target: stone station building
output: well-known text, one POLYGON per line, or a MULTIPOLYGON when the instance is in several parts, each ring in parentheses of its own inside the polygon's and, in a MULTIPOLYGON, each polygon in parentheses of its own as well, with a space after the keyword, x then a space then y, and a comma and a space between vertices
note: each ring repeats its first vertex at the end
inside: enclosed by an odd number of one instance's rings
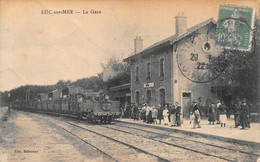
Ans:
POLYGON ((194 100, 202 105, 206 105, 209 100, 214 100, 221 99, 223 94, 221 86, 216 84, 211 81, 206 81, 204 80, 217 78, 220 74, 211 74, 211 76, 199 76, 199 73, 207 73, 206 69, 200 68, 195 68, 194 65, 203 60, 206 62, 208 55, 217 55, 220 53, 215 45, 216 22, 212 19, 207 20, 199 24, 187 29, 187 18, 183 13, 177 15, 175 18, 176 30, 176 34, 152 45, 145 49, 143 49, 143 39, 139 36, 134 39, 135 54, 123 60, 131 65, 131 102, 139 104, 147 103, 152 106, 158 106, 158 104, 165 105, 165 103, 172 103, 179 102, 183 109, 183 117, 189 117, 189 109, 191 104, 194 100), (196 56, 194 60, 194 55, 196 56))

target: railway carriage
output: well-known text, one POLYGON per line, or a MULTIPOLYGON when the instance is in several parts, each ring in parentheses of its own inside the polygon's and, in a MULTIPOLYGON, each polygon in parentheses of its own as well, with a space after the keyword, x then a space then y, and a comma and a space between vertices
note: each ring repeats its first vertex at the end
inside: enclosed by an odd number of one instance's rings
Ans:
POLYGON ((61 114, 68 114, 76 116, 79 118, 88 120, 95 123, 109 123, 120 116, 119 103, 118 101, 111 101, 107 95, 103 91, 97 92, 88 91, 83 93, 80 93, 82 89, 77 86, 76 88, 70 87, 63 90, 56 90, 50 93, 41 94, 38 100, 24 100, 16 101, 12 103, 12 107, 15 109, 31 111, 46 112, 53 112, 61 114))
POLYGON ((64 113, 69 113, 70 112, 69 109, 69 103, 68 99, 60 99, 59 101, 60 105, 60 109, 57 111, 64 113))

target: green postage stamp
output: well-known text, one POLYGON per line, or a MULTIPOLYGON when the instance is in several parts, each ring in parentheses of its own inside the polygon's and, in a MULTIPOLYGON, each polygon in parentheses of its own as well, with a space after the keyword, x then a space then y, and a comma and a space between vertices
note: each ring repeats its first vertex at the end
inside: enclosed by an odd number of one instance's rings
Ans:
POLYGON ((252 40, 254 24, 255 13, 255 9, 254 8, 250 8, 234 6, 224 5, 220 5, 219 10, 219 14, 217 26, 216 45, 229 49, 235 49, 245 51, 250 51, 251 49, 252 40))

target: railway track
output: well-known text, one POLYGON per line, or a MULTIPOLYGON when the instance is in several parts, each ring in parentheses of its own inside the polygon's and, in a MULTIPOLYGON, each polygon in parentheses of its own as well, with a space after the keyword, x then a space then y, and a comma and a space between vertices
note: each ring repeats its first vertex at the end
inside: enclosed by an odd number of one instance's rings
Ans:
POLYGON ((105 128, 134 135, 149 139, 163 143, 172 146, 178 147, 187 150, 192 151, 208 156, 228 161, 236 161, 239 159, 243 158, 249 160, 247 159, 252 159, 252 161, 256 161, 259 156, 260 158, 260 155, 255 153, 245 151, 241 150, 213 144, 199 141, 192 140, 187 138, 180 137, 170 134, 166 131, 162 131, 157 129, 150 128, 144 127, 146 126, 141 126, 128 123, 117 123, 113 125, 103 125, 105 128))
POLYGON ((63 123, 59 123, 58 125, 71 134, 73 134, 79 138, 91 144, 91 145, 99 150, 116 161, 136 161, 142 157, 142 161, 182 161, 186 160, 201 161, 233 161, 227 159, 219 158, 205 154, 201 154, 201 153, 197 151, 184 149, 174 145, 169 145, 169 144, 144 137, 134 135, 130 133, 119 131, 114 130, 116 129, 107 128, 103 125, 99 126, 89 126, 85 124, 81 124, 73 122, 69 122, 63 121, 63 123), (98 141, 96 144, 91 141, 98 141), (113 148, 110 147, 113 146, 113 148))
POLYGON ((134 146, 116 139, 89 129, 85 128, 73 123, 69 122, 57 122, 55 121, 57 126, 58 126, 63 130, 75 137, 79 139, 83 142, 91 146, 102 153, 106 156, 108 156, 111 160, 112 161, 134 161, 138 160, 147 161, 156 161, 169 162, 169 160, 153 154, 134 146))
POLYGON ((259 155, 254 153, 223 146, 194 140, 186 138, 175 136, 166 131, 134 124, 116 122, 110 125, 88 125, 82 121, 73 120, 69 122, 65 119, 59 118, 55 124, 62 128, 65 131, 79 139, 83 142, 91 146, 105 155, 114 161, 134 161, 138 160, 147 161, 219 161, 257 161, 259 155))

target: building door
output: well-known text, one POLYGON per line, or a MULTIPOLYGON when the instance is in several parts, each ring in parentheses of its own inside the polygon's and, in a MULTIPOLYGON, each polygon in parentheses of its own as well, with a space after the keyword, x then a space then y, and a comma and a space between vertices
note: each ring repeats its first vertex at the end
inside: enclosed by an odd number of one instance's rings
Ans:
POLYGON ((147 90, 146 95, 146 100, 147 104, 150 104, 151 100, 151 90, 147 90))
POLYGON ((165 89, 160 89, 160 104, 163 108, 165 105, 165 89))
POLYGON ((136 104, 139 105, 140 101, 140 92, 138 90, 136 93, 136 104))
POLYGON ((191 93, 184 92, 182 95, 182 99, 183 111, 183 118, 187 119, 189 118, 189 114, 191 105, 191 93))

